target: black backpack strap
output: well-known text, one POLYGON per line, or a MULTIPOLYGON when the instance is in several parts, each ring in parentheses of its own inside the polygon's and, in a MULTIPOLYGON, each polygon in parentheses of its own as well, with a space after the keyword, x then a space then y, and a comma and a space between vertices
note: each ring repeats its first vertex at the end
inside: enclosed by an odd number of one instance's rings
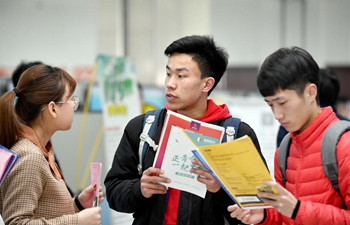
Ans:
POLYGON ((325 173, 329 179, 334 189, 340 194, 339 186, 338 177, 338 166, 337 162, 336 153, 337 144, 342 134, 350 129, 350 121, 341 120, 334 123, 328 127, 322 139, 321 152, 323 168, 325 173))
POLYGON ((238 130, 241 120, 240 118, 232 117, 225 119, 224 124, 223 122, 223 126, 225 129, 225 133, 223 137, 222 142, 232 141, 232 140, 236 139, 238 131, 238 130))
POLYGON ((290 135, 288 132, 282 140, 280 144, 278 155, 278 162, 280 170, 282 174, 282 180, 285 186, 286 182, 286 173, 287 159, 289 155, 289 149, 291 144, 291 140, 290 135))

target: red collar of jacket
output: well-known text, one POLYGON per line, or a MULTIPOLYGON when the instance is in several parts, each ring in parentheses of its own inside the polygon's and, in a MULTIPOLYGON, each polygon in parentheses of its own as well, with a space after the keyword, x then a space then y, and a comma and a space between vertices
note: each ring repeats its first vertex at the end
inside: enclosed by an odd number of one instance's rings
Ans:
POLYGON ((329 125, 335 121, 339 120, 336 116, 331 107, 325 107, 324 109, 323 107, 321 112, 316 118, 305 130, 300 133, 295 132, 291 133, 291 136, 292 140, 302 145, 302 148, 307 148, 312 145, 314 141, 318 140, 319 138, 323 136, 323 134, 329 126, 329 125))
MULTIPOLYGON (((211 122, 220 120, 232 117, 226 104, 218 105, 211 99, 207 99, 207 111, 199 120, 199 121, 206 122, 211 122)), ((167 105, 164 107, 168 110, 172 110, 170 109, 169 109, 168 105, 167 105)))

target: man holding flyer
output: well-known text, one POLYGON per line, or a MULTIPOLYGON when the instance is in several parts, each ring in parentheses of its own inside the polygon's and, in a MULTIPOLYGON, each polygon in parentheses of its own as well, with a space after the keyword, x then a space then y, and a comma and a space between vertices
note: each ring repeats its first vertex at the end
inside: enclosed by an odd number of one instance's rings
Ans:
MULTIPOLYGON (((132 119, 125 128, 124 133, 115 154, 112 166, 105 179, 106 193, 110 208, 120 212, 133 213, 134 220, 133 225, 169 225, 180 224, 203 225, 224 225, 226 220, 230 225, 241 224, 238 220, 230 217, 226 207, 234 203, 231 199, 209 173, 203 170, 190 169, 192 173, 200 175, 197 179, 206 186, 205 198, 174 188, 169 188, 161 183, 167 184, 171 181, 168 177, 157 176, 165 172, 161 169, 152 167, 155 155, 153 149, 149 147, 144 158, 143 168, 140 175, 137 168, 139 163, 139 148, 140 136, 145 115, 143 114, 132 119)), ((184 37, 171 43, 165 50, 165 54, 168 58, 165 76, 165 95, 167 104, 160 114, 155 133, 152 138, 158 145, 167 109, 196 120, 222 126, 225 119, 230 118, 231 115, 226 104, 218 105, 207 97, 216 86, 226 70, 228 62, 228 55, 224 49, 217 46, 213 39, 208 36, 193 35, 184 37)), ((249 135, 252 139, 262 158, 263 158, 257 138, 252 128, 242 121, 238 130, 238 137, 249 135)), ((201 165, 197 160, 192 160, 192 164, 201 165)))
POLYGON ((324 165, 322 158, 330 158, 331 154, 325 154, 321 151, 324 139, 327 135, 327 130, 339 121, 334 112, 330 106, 322 108, 318 99, 319 67, 311 55, 305 50, 299 47, 279 49, 267 57, 260 68, 257 79, 258 88, 265 101, 270 107, 275 117, 290 134, 291 142, 288 155, 282 159, 286 160, 285 175, 285 180, 282 175, 281 163, 278 159, 282 148, 276 150, 274 164, 275 172, 274 176, 276 181, 267 181, 263 183, 277 189, 278 194, 263 192, 257 194, 274 208, 265 209, 243 210, 236 205, 229 206, 228 210, 233 218, 237 218, 248 224, 264 224, 268 225, 275 224, 283 225, 292 224, 315 224, 320 225, 337 224, 350 225, 350 179, 349 175, 350 167, 350 130, 344 133, 335 141, 336 148, 333 152, 336 156, 336 165, 330 164, 324 165), (339 182, 337 186, 333 187, 334 182, 329 179, 326 174, 329 167, 334 171, 335 165, 337 172, 335 176, 339 182))

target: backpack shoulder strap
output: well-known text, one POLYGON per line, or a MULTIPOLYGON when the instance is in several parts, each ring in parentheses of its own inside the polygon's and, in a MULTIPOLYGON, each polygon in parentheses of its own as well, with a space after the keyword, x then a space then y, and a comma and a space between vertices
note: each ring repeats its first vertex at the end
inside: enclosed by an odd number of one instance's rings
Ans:
POLYGON ((336 150, 337 144, 342 134, 347 131, 350 130, 350 121, 341 120, 334 123, 330 126, 327 129, 322 139, 321 151, 322 161, 323 168, 325 173, 331 182, 332 185, 335 190, 340 193, 338 182, 338 167, 336 155, 336 150))
POLYGON ((153 137, 158 122, 159 116, 162 110, 163 109, 159 109, 155 110, 151 110, 146 112, 144 119, 143 125, 143 129, 140 136, 139 149, 139 163, 137 167, 140 176, 142 174, 143 160, 146 154, 146 152, 148 148, 148 145, 152 147, 154 151, 156 151, 158 146, 156 144, 151 137, 153 137))
POLYGON ((289 149, 291 144, 291 140, 290 135, 288 132, 282 140, 280 144, 278 155, 278 162, 280 170, 282 174, 282 180, 285 185, 286 183, 286 172, 287 160, 289 153, 289 149))
POLYGON ((228 142, 233 140, 236 139, 238 131, 238 130, 241 120, 240 118, 232 117, 225 119, 224 124, 223 122, 223 126, 225 129, 226 135, 223 136, 223 138, 222 142, 228 142))

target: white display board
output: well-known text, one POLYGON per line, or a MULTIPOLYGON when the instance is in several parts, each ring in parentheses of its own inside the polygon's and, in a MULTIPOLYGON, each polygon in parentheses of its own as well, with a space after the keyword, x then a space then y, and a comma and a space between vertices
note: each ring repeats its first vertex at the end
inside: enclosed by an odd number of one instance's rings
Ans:
MULTIPOLYGON (((139 91, 134 68, 130 59, 125 57, 119 57, 100 55, 97 60, 97 70, 98 78, 101 94, 102 109, 104 126, 105 148, 104 146, 105 163, 104 167, 109 170, 112 164, 115 153, 123 134, 124 128, 130 120, 141 113, 141 105, 139 91)), ((119 224, 117 225, 128 225, 132 224, 133 219, 131 214, 121 213, 116 212, 110 209, 110 221, 106 222, 109 225, 119 224)))

